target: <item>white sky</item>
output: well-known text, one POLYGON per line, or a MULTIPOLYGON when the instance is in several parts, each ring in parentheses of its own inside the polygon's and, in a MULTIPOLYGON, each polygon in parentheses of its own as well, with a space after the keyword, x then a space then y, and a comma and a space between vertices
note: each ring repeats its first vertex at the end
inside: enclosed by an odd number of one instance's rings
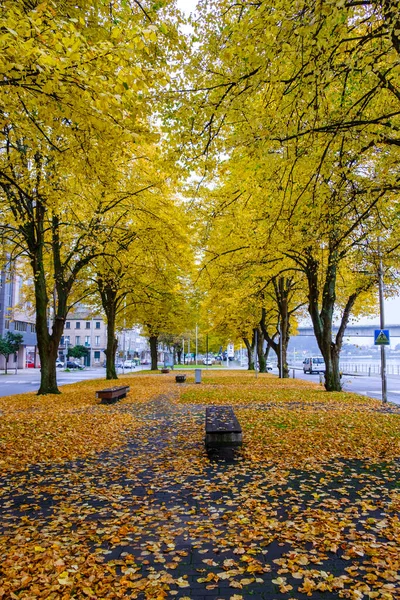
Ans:
POLYGON ((191 13, 189 12, 194 12, 197 2, 197 0, 177 0, 177 4, 178 8, 187 14, 191 13))
MULTIPOLYGON (((385 300, 384 304, 384 308, 385 324, 390 325, 400 324, 400 297, 385 300)), ((362 318, 357 321, 360 324, 370 324, 374 323, 379 325, 379 314, 377 314, 376 317, 366 318, 362 318)))

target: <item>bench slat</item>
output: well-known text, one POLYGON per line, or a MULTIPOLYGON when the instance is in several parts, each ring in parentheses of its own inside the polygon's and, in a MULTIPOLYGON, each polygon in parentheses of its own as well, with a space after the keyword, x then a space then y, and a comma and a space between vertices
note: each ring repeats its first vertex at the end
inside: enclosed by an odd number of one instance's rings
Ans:
POLYGON ((207 448, 230 447, 234 447, 242 445, 242 430, 231 406, 213 406, 206 408, 206 428, 205 444, 207 448))
POLYGON ((113 402, 111 401, 116 401, 122 398, 125 398, 127 394, 130 390, 130 386, 117 386, 112 388, 108 388, 101 390, 96 391, 96 398, 100 398, 108 403, 113 402))

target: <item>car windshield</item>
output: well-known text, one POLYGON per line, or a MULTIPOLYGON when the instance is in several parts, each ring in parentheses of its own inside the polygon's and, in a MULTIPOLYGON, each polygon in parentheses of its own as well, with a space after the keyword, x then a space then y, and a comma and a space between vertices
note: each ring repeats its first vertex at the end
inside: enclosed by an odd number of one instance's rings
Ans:
POLYGON ((324 363, 324 359, 322 358, 317 358, 313 359, 313 362, 317 364, 321 364, 324 363))

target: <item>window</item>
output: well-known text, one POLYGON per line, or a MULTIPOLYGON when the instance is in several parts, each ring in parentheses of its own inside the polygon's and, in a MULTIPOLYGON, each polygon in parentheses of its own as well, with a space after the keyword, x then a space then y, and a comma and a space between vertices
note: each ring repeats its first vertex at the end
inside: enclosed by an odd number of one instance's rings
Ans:
POLYGON ((65 344, 70 344, 70 336, 64 336, 64 340, 65 344))
POLYGON ((75 336, 75 345, 80 345, 80 336, 75 336))
POLYGON ((86 321, 86 329, 90 329, 90 321, 86 321))
POLYGON ((95 326, 96 329, 100 329, 101 323, 102 322, 96 321, 95 326))
POLYGON ((4 329, 9 329, 10 327, 10 320, 6 319, 5 322, 4 327, 6 328, 4 329))
POLYGON ((95 351, 94 354, 94 359, 95 361, 99 361, 100 359, 100 351, 95 351))
POLYGON ((85 346, 89 347, 90 345, 90 336, 85 336, 85 346))
POLYGON ((98 346, 100 345, 100 336, 95 336, 95 345, 98 346))
POLYGON ((36 332, 36 328, 35 324, 32 324, 31 322, 30 327, 30 331, 32 332, 36 332))
POLYGON ((14 324, 14 330, 17 331, 27 331, 27 325, 29 325, 25 322, 19 321, 15 321, 14 324))
POLYGON ((68 320, 65 324, 65 328, 68 329, 70 329, 70 326, 71 324, 68 320))
POLYGON ((80 323, 78 320, 75 325, 76 330, 77 329, 80 329, 80 323))

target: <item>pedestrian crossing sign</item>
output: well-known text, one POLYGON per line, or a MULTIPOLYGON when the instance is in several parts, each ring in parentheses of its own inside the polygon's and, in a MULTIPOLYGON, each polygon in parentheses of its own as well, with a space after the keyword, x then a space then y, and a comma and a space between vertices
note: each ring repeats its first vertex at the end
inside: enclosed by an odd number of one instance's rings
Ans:
POLYGON ((390 333, 388 329, 378 329, 374 331, 374 344, 377 345, 390 345, 390 333))

